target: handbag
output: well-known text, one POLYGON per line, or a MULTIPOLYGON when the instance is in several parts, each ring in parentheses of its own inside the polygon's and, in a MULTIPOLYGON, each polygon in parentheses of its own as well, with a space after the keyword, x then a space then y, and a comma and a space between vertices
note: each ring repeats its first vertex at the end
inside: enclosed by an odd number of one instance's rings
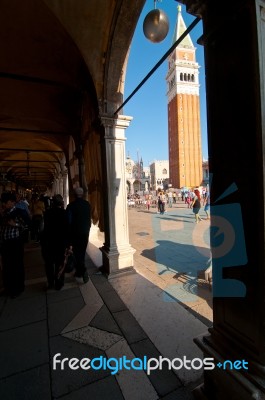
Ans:
POLYGON ((74 257, 73 253, 71 253, 65 257, 68 259, 66 261, 64 270, 66 273, 70 273, 74 271, 75 270, 76 262, 75 255, 74 257))
POLYGON ((76 259, 72 251, 68 249, 67 249, 65 253, 65 256, 63 264, 58 273, 58 280, 62 274, 65 273, 72 273, 75 269, 76 263, 76 259))

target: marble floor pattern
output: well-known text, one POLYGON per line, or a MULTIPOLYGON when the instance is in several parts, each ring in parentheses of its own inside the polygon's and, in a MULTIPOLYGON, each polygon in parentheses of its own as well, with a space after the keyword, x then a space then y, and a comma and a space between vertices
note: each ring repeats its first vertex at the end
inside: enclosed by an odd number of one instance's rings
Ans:
POLYGON ((186 357, 191 359, 203 356, 192 339, 206 331, 211 322, 211 292, 208 286, 203 287, 204 292, 197 289, 200 283, 195 271, 203 266, 209 255, 207 251, 207 239, 202 240, 202 232, 207 231, 207 225, 196 228, 191 227, 190 214, 180 203, 162 218, 153 210, 149 213, 144 210, 129 210, 130 237, 132 246, 136 249, 135 258, 135 273, 124 275, 109 280, 96 268, 101 265, 100 245, 103 237, 95 230, 91 234, 88 250, 87 263, 90 279, 87 284, 79 285, 68 275, 64 288, 59 292, 45 290, 46 283, 39 245, 29 243, 26 247, 25 257, 26 273, 26 291, 18 298, 12 300, 1 294, 0 299, 0 398, 7 400, 48 400, 53 399, 76 400, 82 399, 105 400, 153 400, 192 399, 192 390, 202 379, 202 370, 170 369, 164 364, 161 370, 152 370, 149 376, 142 370, 121 370, 116 373, 110 368, 94 370, 70 369, 66 364, 64 369, 54 368, 53 360, 56 353, 59 358, 85 358, 100 360, 114 358, 140 359, 166 357, 170 359, 186 357), (192 291, 185 286, 185 272, 196 288, 192 291), (169 286, 176 286, 178 290, 168 291, 169 286), (204 250, 194 252, 193 246, 204 250))

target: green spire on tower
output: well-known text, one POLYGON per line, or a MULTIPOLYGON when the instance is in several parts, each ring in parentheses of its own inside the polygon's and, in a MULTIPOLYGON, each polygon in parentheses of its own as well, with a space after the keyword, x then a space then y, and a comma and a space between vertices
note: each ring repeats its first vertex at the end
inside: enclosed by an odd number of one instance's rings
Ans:
MULTIPOLYGON (((187 28, 183 19, 181 12, 181 5, 178 5, 177 8, 178 12, 177 19, 174 32, 173 37, 172 43, 175 43, 178 38, 185 32, 187 28)), ((180 48, 194 48, 190 35, 188 34, 178 46, 180 48)))

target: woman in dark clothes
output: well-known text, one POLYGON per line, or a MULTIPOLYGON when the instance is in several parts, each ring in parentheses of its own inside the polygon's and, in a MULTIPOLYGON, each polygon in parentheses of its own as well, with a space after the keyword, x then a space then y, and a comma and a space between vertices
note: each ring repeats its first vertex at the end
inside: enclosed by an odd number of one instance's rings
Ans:
POLYGON ((53 197, 53 207, 45 211, 44 216, 44 228, 41 239, 42 254, 45 264, 46 273, 49 289, 56 288, 54 289, 60 290, 64 284, 64 273, 58 279, 58 272, 64 261, 65 253, 68 243, 68 225, 66 211, 64 208, 64 202, 61 195, 58 194, 53 197))
POLYGON ((192 204, 193 212, 195 216, 195 222, 197 223, 202 220, 199 214, 199 211, 201 207, 201 199, 199 190, 195 189, 194 191, 195 195, 192 204))

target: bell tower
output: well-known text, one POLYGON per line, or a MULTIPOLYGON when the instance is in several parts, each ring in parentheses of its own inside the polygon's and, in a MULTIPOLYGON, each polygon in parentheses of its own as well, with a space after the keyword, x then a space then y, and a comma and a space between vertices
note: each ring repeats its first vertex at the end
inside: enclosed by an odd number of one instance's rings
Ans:
MULTIPOLYGON (((171 54, 168 58, 168 72, 166 77, 167 85, 168 113, 168 130, 169 152, 169 177, 171 185, 176 188, 187 187, 192 187, 201 185, 202 179, 202 161, 201 140, 200 117, 199 88, 199 66, 196 60, 195 54, 196 50, 189 35, 187 35, 171 54)), ((173 38, 173 43, 182 35, 186 28, 181 12, 181 6, 179 5, 176 25, 173 38)))

